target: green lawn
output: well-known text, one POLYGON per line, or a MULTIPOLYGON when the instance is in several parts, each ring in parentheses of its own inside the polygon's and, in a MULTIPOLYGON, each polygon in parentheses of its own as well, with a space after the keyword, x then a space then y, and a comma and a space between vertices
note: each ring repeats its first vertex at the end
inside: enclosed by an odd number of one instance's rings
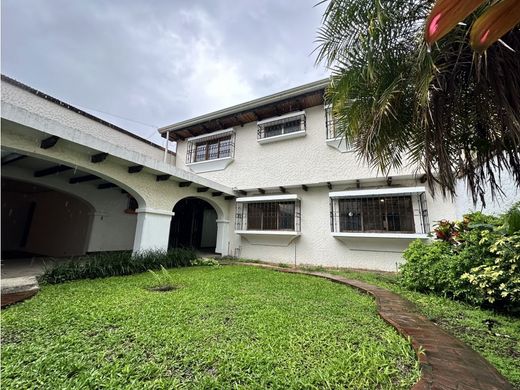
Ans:
POLYGON ((422 313, 431 320, 466 343, 481 354, 491 363, 513 384, 514 388, 520 390, 520 318, 497 314, 491 311, 478 308, 446 298, 410 291, 400 287, 395 274, 344 270, 327 270, 332 273, 339 274, 348 278, 356 279, 387 288, 405 297, 414 302, 422 313), (490 333, 485 321, 490 319, 496 322, 490 333))
POLYGON ((176 268, 170 271, 172 281, 181 288, 168 292, 150 292, 144 288, 152 284, 154 277, 148 273, 132 276, 80 281, 44 287, 36 298, 2 311, 2 388, 32 388, 59 389, 72 388, 132 388, 283 389, 315 389, 338 388, 365 389, 408 389, 419 379, 419 370, 415 355, 408 342, 378 317, 373 299, 347 287, 314 277, 281 273, 245 266, 176 268))

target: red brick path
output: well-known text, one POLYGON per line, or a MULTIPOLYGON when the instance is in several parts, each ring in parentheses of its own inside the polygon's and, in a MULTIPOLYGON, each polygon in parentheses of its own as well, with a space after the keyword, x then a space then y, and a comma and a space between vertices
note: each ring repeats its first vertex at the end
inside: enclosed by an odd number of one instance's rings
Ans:
POLYGON ((413 346, 418 355, 422 372, 421 379, 413 386, 412 390, 513 390, 512 385, 492 366, 480 355, 462 342, 434 324, 425 317, 418 313, 414 304, 399 295, 382 288, 366 283, 322 272, 310 272, 261 264, 247 264, 268 268, 287 273, 296 273, 321 277, 342 284, 351 286, 371 295, 375 298, 380 316, 387 322, 396 328, 399 333, 410 338, 413 346))

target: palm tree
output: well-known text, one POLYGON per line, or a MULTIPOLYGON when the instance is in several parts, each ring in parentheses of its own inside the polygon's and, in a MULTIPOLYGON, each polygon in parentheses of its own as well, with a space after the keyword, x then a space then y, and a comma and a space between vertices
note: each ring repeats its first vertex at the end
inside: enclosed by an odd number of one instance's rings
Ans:
POLYGON ((424 39, 425 22, 434 2, 417 0, 332 0, 327 6, 318 35, 317 62, 324 62, 333 72, 326 98, 332 103, 334 116, 347 141, 368 163, 384 172, 408 164, 413 164, 426 173, 431 190, 439 186, 444 196, 454 195, 458 179, 464 177, 475 202, 480 198, 484 204, 484 193, 488 184, 494 197, 500 190, 500 174, 511 171, 519 188, 520 186, 520 27, 515 27, 501 39, 508 45, 496 44, 488 48, 483 56, 476 54, 469 44, 468 36, 470 27, 490 1, 457 25, 433 46, 429 48, 424 39))

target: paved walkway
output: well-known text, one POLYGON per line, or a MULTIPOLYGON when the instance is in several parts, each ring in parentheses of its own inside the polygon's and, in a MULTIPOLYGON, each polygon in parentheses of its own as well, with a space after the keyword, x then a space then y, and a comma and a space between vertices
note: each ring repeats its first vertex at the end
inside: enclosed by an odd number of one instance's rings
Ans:
POLYGON ((414 304, 399 295, 382 288, 366 283, 322 272, 312 272, 253 263, 245 264, 269 268, 283 272, 310 275, 319 277, 354 287, 375 297, 379 313, 382 318, 397 329, 399 333, 410 338, 414 349, 418 353, 422 374, 420 381, 413 386, 412 390, 512 390, 513 388, 501 374, 480 355, 462 342, 434 324, 425 317, 418 313, 414 304), (424 353, 420 353, 421 348, 424 353))

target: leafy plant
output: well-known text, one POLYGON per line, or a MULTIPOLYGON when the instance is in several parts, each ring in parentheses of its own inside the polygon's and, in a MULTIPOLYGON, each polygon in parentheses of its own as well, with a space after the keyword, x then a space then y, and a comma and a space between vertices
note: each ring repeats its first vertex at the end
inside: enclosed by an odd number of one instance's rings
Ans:
POLYGON ((174 280, 171 274, 161 264, 161 268, 160 272, 156 272, 152 270, 148 270, 153 275, 154 281, 148 288, 149 290, 154 291, 169 291, 173 290, 177 288, 175 285, 174 280))
POLYGON ((507 229, 508 233, 512 235, 520 231, 520 202, 517 202, 512 206, 504 216, 506 229, 507 229))
MULTIPOLYGON (((470 27, 483 12, 485 7, 470 15, 430 48, 424 40, 424 31, 426 20, 431 11, 432 2, 412 0, 380 1, 375 0, 335 0, 328 3, 318 35, 317 61, 322 62, 332 70, 332 78, 325 97, 331 105, 336 126, 347 142, 365 161, 385 173, 392 169, 412 165, 425 172, 431 191, 441 188, 443 195, 454 194, 461 177, 465 180, 475 202, 480 199, 485 204, 485 193, 494 195, 500 192, 500 172, 512 173, 516 187, 520 186, 520 158, 518 152, 520 133, 520 59, 520 26, 515 26, 501 39, 508 45, 495 44, 488 48, 484 59, 478 60, 467 39, 470 27)), ((473 2, 458 0, 441 0, 442 3, 460 4, 473 2)), ((520 8, 515 0, 507 1, 518 12, 520 8)), ((493 30, 488 36, 495 36, 493 30)), ((494 3, 490 0, 485 5, 494 3)))
POLYGON ((192 263, 193 266, 204 266, 219 267, 220 265, 219 261, 213 258, 198 258, 192 261, 192 263))
POLYGON ((159 269, 163 266, 169 268, 191 266, 193 262, 197 257, 194 251, 185 249, 176 249, 168 251, 145 251, 134 254, 130 252, 107 252, 85 256, 63 263, 51 265, 46 268, 40 279, 43 283, 54 284, 72 280, 83 279, 90 279, 115 276, 127 275, 144 272, 151 269, 159 269))

